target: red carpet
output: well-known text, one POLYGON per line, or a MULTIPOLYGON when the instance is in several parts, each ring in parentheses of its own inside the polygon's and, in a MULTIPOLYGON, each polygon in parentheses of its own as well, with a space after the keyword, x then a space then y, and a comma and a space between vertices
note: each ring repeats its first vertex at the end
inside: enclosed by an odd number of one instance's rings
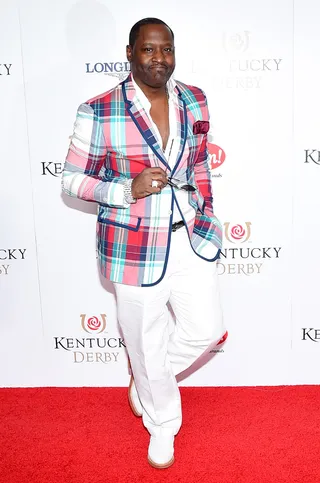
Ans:
POLYGON ((58 483, 175 482, 260 483, 283 482, 320 483, 320 386, 293 386, 269 388, 181 388, 185 423, 176 439, 175 450, 176 462, 171 468, 164 470, 152 469, 146 461, 148 435, 142 426, 141 419, 134 417, 127 404, 125 389, 75 388, 0 389, 0 483, 58 483))

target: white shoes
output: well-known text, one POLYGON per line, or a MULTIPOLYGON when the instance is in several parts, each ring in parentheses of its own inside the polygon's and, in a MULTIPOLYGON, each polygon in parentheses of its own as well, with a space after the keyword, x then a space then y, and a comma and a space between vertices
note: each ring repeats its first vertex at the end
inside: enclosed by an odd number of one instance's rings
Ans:
MULTIPOLYGON (((151 435, 150 442, 148 452, 148 463, 155 468, 160 469, 164 469, 170 467, 174 462, 174 436, 168 435, 163 435, 155 437, 151 435)), ((142 407, 137 391, 134 381, 133 377, 131 376, 130 382, 128 390, 128 396, 129 404, 135 416, 140 417, 142 416, 142 407)))
POLYGON ((160 469, 164 469, 170 467, 174 462, 174 436, 156 436, 158 437, 151 436, 150 441, 148 452, 148 463, 155 468, 160 469))
POLYGON ((131 376, 130 382, 128 390, 128 396, 129 404, 135 416, 140 417, 142 416, 142 407, 137 391, 134 381, 133 377, 131 376))

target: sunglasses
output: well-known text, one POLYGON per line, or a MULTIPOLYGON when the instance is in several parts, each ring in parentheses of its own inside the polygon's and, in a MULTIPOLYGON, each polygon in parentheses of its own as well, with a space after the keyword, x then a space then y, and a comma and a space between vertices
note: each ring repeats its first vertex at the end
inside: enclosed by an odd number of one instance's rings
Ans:
POLYGON ((175 178, 171 177, 167 179, 167 182, 170 186, 180 190, 184 190, 187 191, 192 192, 196 191, 196 187, 190 184, 188 184, 175 178))

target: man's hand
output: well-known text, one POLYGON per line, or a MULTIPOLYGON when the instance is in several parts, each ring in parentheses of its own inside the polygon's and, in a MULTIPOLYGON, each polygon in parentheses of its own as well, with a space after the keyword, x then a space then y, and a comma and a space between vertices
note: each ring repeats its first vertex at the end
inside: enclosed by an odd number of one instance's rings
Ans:
POLYGON ((159 193, 164 187, 167 183, 167 176, 164 170, 158 167, 159 168, 146 168, 138 175, 134 179, 131 186, 132 196, 137 199, 143 198, 151 194, 155 193, 159 193), (158 187, 152 187, 152 181, 158 181, 158 187))

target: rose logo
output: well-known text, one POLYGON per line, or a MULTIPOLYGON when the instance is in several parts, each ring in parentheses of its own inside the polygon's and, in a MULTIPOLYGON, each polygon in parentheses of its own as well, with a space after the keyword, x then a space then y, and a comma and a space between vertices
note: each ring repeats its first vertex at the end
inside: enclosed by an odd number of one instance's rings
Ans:
POLYGON ((228 222, 224 224, 225 228, 225 236, 228 241, 232 243, 239 242, 239 241, 242 243, 246 242, 249 238, 251 234, 251 222, 245 222, 245 226, 241 225, 242 224, 237 224, 230 227, 230 223, 228 222))
POLYGON ((87 327, 91 330, 98 330, 101 326, 102 325, 100 320, 95 316, 91 317, 90 317, 87 322, 87 327))
POLYGON ((100 314, 101 316, 101 320, 96 316, 92 316, 88 318, 87 318, 86 314, 82 314, 80 315, 81 321, 81 325, 83 329, 87 332, 92 333, 100 333, 104 331, 106 327, 106 314, 100 314))
POLYGON ((236 225, 231 228, 230 233, 233 238, 237 240, 239 240, 244 237, 245 233, 245 229, 240 225, 236 225))
POLYGON ((208 142, 209 162, 211 169, 215 169, 221 166, 225 160, 226 159, 226 155, 223 149, 217 145, 209 143, 208 142))
POLYGON ((223 45, 224 49, 226 52, 230 52, 239 53, 244 52, 248 49, 249 45, 249 38, 250 32, 248 31, 242 31, 244 32, 240 32, 229 35, 228 33, 224 33, 223 36, 223 45))

